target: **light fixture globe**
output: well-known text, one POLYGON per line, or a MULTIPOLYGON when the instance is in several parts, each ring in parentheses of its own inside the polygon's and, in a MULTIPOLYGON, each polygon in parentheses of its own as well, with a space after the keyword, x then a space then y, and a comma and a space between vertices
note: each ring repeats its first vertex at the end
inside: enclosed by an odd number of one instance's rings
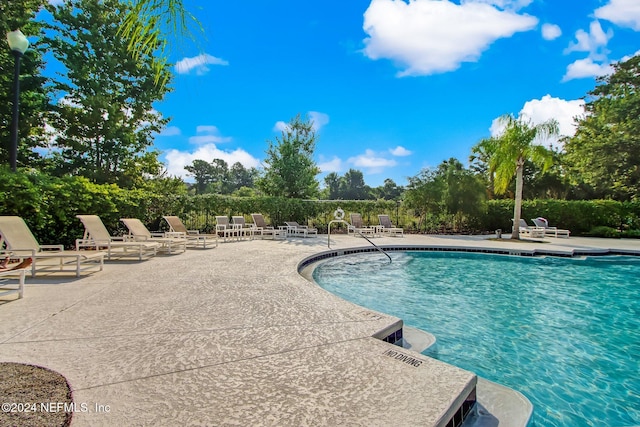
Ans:
POLYGON ((21 54, 25 53, 29 46, 29 41, 19 29, 18 30, 12 31, 7 33, 7 39, 10 49, 13 51, 19 52, 21 54))

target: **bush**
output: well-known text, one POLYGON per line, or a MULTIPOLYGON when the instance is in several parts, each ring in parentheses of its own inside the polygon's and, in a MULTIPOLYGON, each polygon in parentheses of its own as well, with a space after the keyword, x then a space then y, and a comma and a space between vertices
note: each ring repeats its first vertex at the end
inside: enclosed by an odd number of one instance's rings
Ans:
POLYGON ((615 238, 620 238, 621 234, 618 230, 611 227, 603 226, 597 226, 590 230, 586 235, 592 237, 615 238))

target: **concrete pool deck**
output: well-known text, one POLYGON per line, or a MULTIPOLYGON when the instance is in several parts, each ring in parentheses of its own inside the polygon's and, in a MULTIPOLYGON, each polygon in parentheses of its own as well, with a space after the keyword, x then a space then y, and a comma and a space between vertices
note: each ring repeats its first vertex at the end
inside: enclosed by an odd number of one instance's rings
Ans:
MULTIPOLYGON (((72 387, 76 404, 87 403, 88 412, 74 412, 72 426, 97 425, 267 425, 279 426, 326 425, 443 425, 476 384, 474 374, 378 340, 401 326, 401 319, 368 310, 337 298, 300 276, 296 270, 303 259, 328 250, 326 234, 316 238, 227 242, 216 248, 158 257, 142 262, 106 262, 104 271, 79 278, 42 275, 26 281, 24 298, 0 304, 0 361, 27 363, 46 367, 64 375, 72 387)), ((640 253, 640 241, 584 238, 547 238, 540 242, 490 241, 487 236, 434 236, 408 235, 403 238, 375 238, 375 245, 449 247, 527 252, 532 250, 568 255, 575 251, 640 253)), ((331 235, 331 250, 370 246, 364 239, 344 235, 331 235)))

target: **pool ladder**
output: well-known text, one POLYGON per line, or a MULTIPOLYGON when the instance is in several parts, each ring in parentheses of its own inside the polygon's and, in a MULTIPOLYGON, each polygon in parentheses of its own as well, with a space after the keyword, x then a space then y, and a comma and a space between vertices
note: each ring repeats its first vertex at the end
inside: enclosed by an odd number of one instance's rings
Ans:
MULTIPOLYGON (((356 232, 362 237, 370 243, 376 249, 383 254, 388 258, 390 263, 392 263, 392 259, 388 253, 387 253, 368 238, 366 236, 356 229, 353 230, 356 232)), ((350 225, 347 221, 339 219, 329 221, 328 228, 328 248, 331 249, 330 244, 331 225, 334 223, 344 223, 349 229, 350 225)))

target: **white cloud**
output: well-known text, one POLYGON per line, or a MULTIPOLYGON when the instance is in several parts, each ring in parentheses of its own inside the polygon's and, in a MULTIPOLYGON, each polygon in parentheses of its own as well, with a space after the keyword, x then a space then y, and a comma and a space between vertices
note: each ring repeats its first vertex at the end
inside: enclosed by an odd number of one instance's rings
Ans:
POLYGON ((613 37, 613 31, 609 29, 605 34, 599 22, 594 20, 590 25, 589 34, 583 30, 578 30, 575 35, 576 41, 571 43, 565 50, 565 54, 572 52, 588 52, 587 58, 577 60, 567 66, 567 70, 562 80, 564 82, 574 79, 583 78, 592 78, 612 73, 612 69, 607 58, 609 51, 607 48, 608 41, 613 37))
POLYGON ((322 173, 339 172, 342 170, 342 160, 335 156, 330 160, 326 160, 320 155, 320 161, 318 164, 318 166, 322 172, 322 173))
MULTIPOLYGON (((390 59, 403 69, 398 76, 425 75, 449 71, 457 69, 462 62, 473 62, 497 39, 511 36, 517 32, 531 30, 538 24, 537 18, 527 15, 519 15, 511 11, 502 11, 491 5, 476 1, 468 1, 459 5, 447 0, 414 0, 407 3, 402 0, 372 0, 364 16, 363 30, 369 35, 364 39, 365 47, 363 52, 370 59, 390 59)), ((490 1, 491 4, 528 4, 528 0, 519 2, 490 1)))
POLYGON ((169 126, 165 128, 159 133, 159 136, 176 136, 181 134, 181 132, 179 128, 175 126, 169 126))
MULTIPOLYGON (((329 116, 324 113, 313 111, 309 111, 307 114, 309 119, 312 123, 312 127, 315 132, 319 131, 321 127, 329 123, 329 116)), ((273 131, 280 132, 286 132, 289 128, 287 123, 283 121, 277 121, 274 126, 273 131)))
MULTIPOLYGON (((530 100, 526 102, 520 112, 520 116, 530 118, 533 124, 538 124, 553 119, 557 120, 559 125, 559 132, 560 136, 574 136, 576 129, 574 118, 583 116, 585 113, 584 107, 585 101, 581 99, 568 101, 558 98, 551 97, 551 95, 546 95, 539 99, 530 100)), ((557 138, 553 138, 544 142, 545 145, 551 145, 562 150, 562 145, 557 138)))
POLYGON ((329 116, 326 114, 319 112, 314 111, 310 111, 308 114, 310 119, 312 122, 314 131, 318 131, 320 128, 329 123, 329 116))
POLYGON ((227 61, 208 54, 202 54, 195 57, 189 58, 185 58, 177 62, 175 66, 175 69, 178 74, 186 74, 194 70, 197 75, 204 75, 209 71, 209 67, 206 65, 228 65, 227 61))
MULTIPOLYGON (((530 120, 533 125, 543 123, 551 119, 558 121, 559 129, 559 136, 573 136, 576 130, 574 118, 585 115, 584 104, 584 100, 565 100, 553 97, 547 94, 540 99, 534 99, 526 102, 519 113, 519 117, 525 120, 530 120)), ((490 130, 492 136, 499 136, 504 130, 504 126, 499 123, 499 119, 495 119, 492 123, 490 130)), ((555 137, 542 141, 537 141, 538 143, 546 146, 551 145, 558 149, 562 149, 562 143, 555 137)))
POLYGON ((389 150, 389 151, 393 156, 402 157, 408 156, 414 153, 411 153, 413 152, 401 146, 398 146, 394 148, 389 150))
POLYGON ((595 10, 594 14, 596 18, 607 20, 620 26, 631 28, 636 31, 640 31, 640 2, 637 0, 610 0, 607 4, 595 10))
POLYGON ((194 152, 182 151, 175 149, 168 150, 165 157, 167 168, 167 173, 172 176, 182 177, 188 181, 193 182, 192 177, 187 177, 187 172, 184 167, 191 164, 194 160, 198 159, 210 162, 215 159, 222 159, 230 165, 239 162, 247 168, 259 166, 260 161, 244 150, 239 148, 232 151, 227 151, 221 150, 214 144, 206 144, 198 147, 194 152))
POLYGON ((462 0, 461 3, 482 3, 492 5, 502 9, 514 10, 518 10, 527 6, 533 2, 533 0, 462 0))
POLYGON ((189 138, 189 142, 193 144, 209 144, 224 143, 229 142, 233 139, 230 137, 226 137, 222 136, 216 126, 208 125, 201 125, 196 127, 196 133, 201 135, 193 136, 189 138))
POLYGON ((354 165, 357 168, 365 169, 367 173, 371 174, 380 173, 386 168, 393 167, 398 163, 394 160, 383 157, 372 150, 366 149, 364 154, 357 155, 348 159, 347 162, 354 165))
POLYGON ((543 38, 546 40, 553 40, 561 36, 562 32, 560 27, 554 24, 544 23, 541 30, 543 38))
POLYGON ((276 122, 273 129, 274 131, 283 132, 287 131, 288 127, 287 123, 286 123, 283 121, 280 121, 276 122))
POLYGON ((613 32, 610 28, 605 34, 599 22, 600 21, 593 21, 590 25, 589 33, 588 33, 581 29, 575 32, 576 41, 571 43, 565 50, 565 53, 576 52, 589 52, 589 57, 593 59, 605 59, 608 52, 606 48, 608 42, 613 36, 613 32))
POLYGON ((596 63, 590 58, 577 60, 568 65, 567 70, 562 80, 564 82, 574 79, 583 78, 591 78, 610 74, 614 71, 610 64, 600 64, 596 63))

